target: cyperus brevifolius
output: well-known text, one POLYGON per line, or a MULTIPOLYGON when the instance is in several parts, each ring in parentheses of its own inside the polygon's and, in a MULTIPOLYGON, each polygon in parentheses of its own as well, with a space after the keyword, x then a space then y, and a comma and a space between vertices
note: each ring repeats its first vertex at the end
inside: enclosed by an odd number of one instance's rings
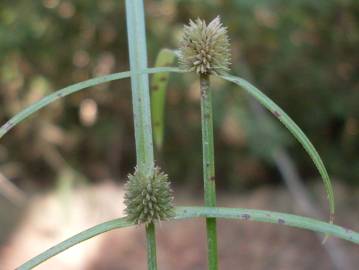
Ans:
POLYGON ((208 75, 213 74, 222 74, 228 70, 231 60, 229 39, 227 33, 227 28, 222 25, 219 15, 207 25, 206 22, 198 18, 194 21, 190 20, 189 25, 184 25, 184 33, 180 45, 180 55, 179 62, 183 69, 196 72, 200 74, 208 75))
POLYGON ((135 173, 128 176, 128 181, 126 185, 126 190, 124 204, 125 202, 126 207, 125 211, 129 220, 138 224, 143 223, 147 225, 153 222, 170 218, 173 214, 173 197, 167 175, 161 171, 157 166, 153 171, 152 175, 147 176, 141 172, 136 168, 135 173))

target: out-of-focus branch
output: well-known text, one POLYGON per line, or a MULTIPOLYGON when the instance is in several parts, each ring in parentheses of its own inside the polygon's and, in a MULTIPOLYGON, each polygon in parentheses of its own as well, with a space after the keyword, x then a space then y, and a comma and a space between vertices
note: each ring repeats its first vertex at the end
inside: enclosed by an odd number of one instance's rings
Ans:
MULTIPOLYGON (((304 214, 324 218, 322 210, 312 202, 312 200, 308 194, 309 194, 302 182, 295 166, 291 158, 287 152, 283 149, 279 149, 273 153, 274 160, 282 176, 284 181, 295 201, 299 206, 300 209, 304 214)), ((329 238, 323 246, 328 253, 330 257, 335 268, 339 270, 342 269, 354 270, 349 258, 346 254, 341 244, 337 240, 333 238, 329 238)), ((319 240, 322 239, 321 235, 317 234, 319 240)))
POLYGON ((19 206, 23 205, 26 199, 26 194, 15 185, 4 175, 0 172, 0 194, 2 195, 12 203, 17 206, 19 206))

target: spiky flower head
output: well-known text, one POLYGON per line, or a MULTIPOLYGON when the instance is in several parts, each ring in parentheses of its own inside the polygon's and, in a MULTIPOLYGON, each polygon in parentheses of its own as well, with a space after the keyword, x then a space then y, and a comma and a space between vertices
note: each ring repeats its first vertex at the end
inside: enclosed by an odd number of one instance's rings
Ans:
POLYGON ((180 45, 180 55, 179 60, 181 67, 187 70, 196 72, 199 74, 207 75, 214 74, 222 74, 229 69, 231 59, 230 52, 230 45, 226 27, 223 27, 219 16, 218 16, 207 25, 205 21, 198 19, 194 21, 190 20, 189 25, 184 25, 184 33, 180 45))
POLYGON ((144 223, 147 225, 153 222, 167 219, 174 215, 173 204, 173 193, 170 187, 170 184, 168 180, 168 176, 157 167, 156 167, 151 175, 147 176, 141 172, 136 167, 135 173, 128 176, 128 181, 125 187, 126 190, 124 204, 125 202, 126 207, 125 211, 129 220, 137 224, 144 223))

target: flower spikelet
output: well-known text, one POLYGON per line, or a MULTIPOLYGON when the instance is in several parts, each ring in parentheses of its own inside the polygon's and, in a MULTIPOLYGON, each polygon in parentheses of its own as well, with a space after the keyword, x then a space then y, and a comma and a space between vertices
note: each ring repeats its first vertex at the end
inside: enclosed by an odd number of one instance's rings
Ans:
POLYGON ((167 219, 174 215, 173 204, 173 193, 170 187, 170 184, 168 180, 168 176, 157 167, 153 171, 152 175, 148 176, 145 175, 136 168, 135 173, 128 176, 128 181, 125 187, 126 190, 124 204, 125 202, 126 207, 125 211, 129 220, 138 224, 144 223, 147 225, 153 222, 167 219))
POLYGON ((184 25, 184 33, 180 45, 180 55, 179 59, 180 65, 183 69, 196 72, 199 74, 207 75, 214 74, 222 74, 229 70, 230 60, 231 62, 230 49, 230 45, 226 27, 223 27, 219 16, 218 16, 207 25, 206 22, 198 18, 194 21, 190 20, 189 25, 184 25))

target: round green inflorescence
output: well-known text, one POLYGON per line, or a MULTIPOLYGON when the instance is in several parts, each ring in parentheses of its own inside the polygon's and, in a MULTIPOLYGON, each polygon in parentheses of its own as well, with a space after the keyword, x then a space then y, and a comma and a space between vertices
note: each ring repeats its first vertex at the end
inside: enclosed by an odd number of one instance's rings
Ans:
POLYGON ((186 70, 193 71, 203 75, 217 74, 222 74, 229 70, 229 67, 231 59, 229 39, 227 33, 227 28, 223 27, 219 17, 219 15, 207 25, 205 21, 198 19, 195 22, 190 20, 189 25, 184 25, 184 33, 180 45, 180 55, 179 60, 181 67, 186 70))
POLYGON ((159 167, 156 167, 151 176, 147 176, 142 173, 136 168, 135 173, 128 176, 128 181, 126 184, 126 190, 124 204, 125 202, 126 207, 125 211, 129 220, 138 224, 143 223, 147 225, 153 222, 161 220, 166 220, 174 215, 173 206, 173 195, 167 175, 160 171, 159 167))

